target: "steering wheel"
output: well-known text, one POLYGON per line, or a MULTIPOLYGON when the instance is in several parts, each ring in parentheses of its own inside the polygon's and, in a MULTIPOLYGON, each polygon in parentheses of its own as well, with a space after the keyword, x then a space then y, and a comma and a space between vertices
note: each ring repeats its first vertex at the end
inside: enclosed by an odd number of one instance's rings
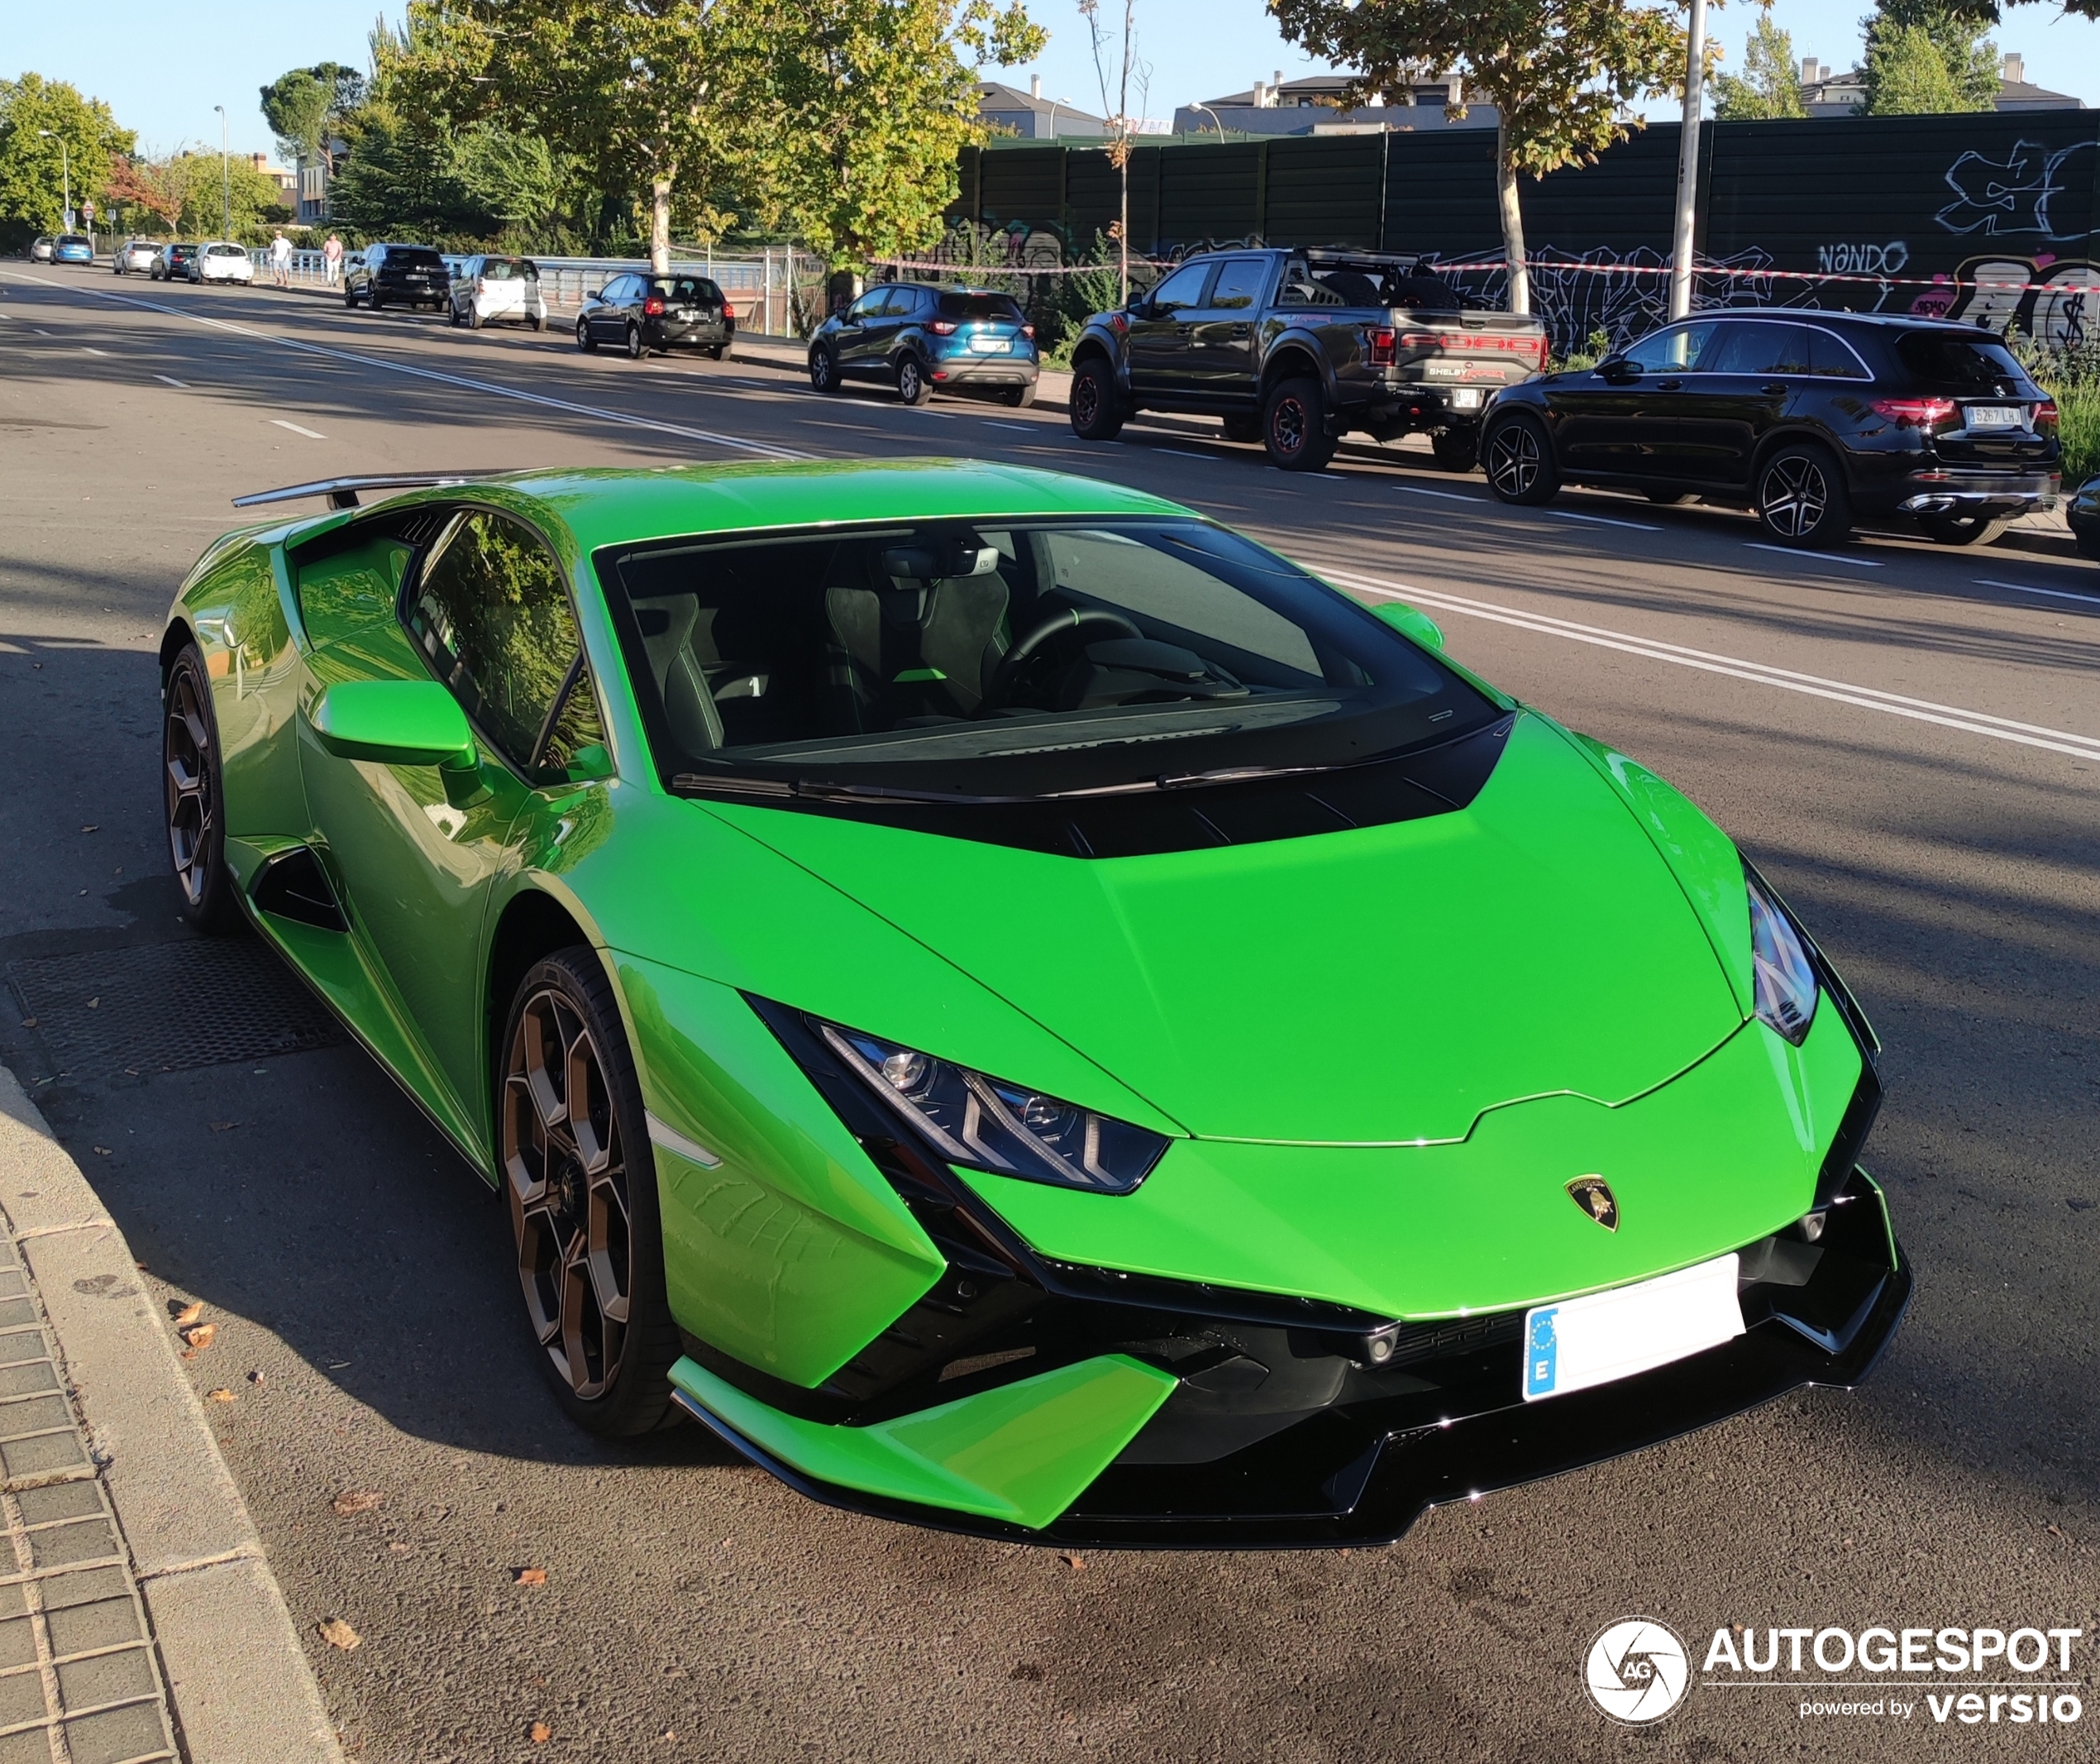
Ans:
POLYGON ((1125 637, 1143 640, 1145 633, 1129 619, 1105 609, 1081 608, 1061 610, 1043 619, 1024 635, 1002 657, 986 693, 985 703, 989 707, 1003 707, 1023 672, 1044 647, 1060 636, 1095 624, 1113 629, 1125 637))

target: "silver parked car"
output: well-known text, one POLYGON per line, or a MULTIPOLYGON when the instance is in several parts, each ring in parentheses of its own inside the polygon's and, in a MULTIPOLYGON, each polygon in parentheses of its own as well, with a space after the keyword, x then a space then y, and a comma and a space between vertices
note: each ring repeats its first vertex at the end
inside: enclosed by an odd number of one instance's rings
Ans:
POLYGON ((134 237, 118 246, 112 254, 114 273, 120 276, 131 273, 146 273, 151 278, 161 247, 158 241, 134 237))
POLYGON ((547 310, 541 289, 537 265, 529 258, 481 254, 461 260, 451 280, 450 313, 452 323, 475 328, 498 321, 521 321, 537 331, 545 328, 547 310))

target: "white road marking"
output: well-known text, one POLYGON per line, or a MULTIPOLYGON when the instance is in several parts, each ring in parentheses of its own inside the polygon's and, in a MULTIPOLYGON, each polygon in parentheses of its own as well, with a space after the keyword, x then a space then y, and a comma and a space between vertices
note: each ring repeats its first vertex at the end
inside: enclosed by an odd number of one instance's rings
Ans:
POLYGON ((1307 566, 1347 588, 1683 667, 2088 760, 2100 759, 2100 739, 2007 719, 1639 636, 1429 590, 1413 588, 1315 563, 1307 566))
POLYGON ((1202 461, 1207 463, 1213 462, 1216 457, 1187 450, 1148 444, 1138 451, 1144 453, 1170 456, 1202 461))
POLYGON ((1404 493, 1460 502, 1478 506, 1486 506, 1486 499, 1458 493, 1444 492, 1420 486, 1403 484, 1395 486, 1404 493))
POLYGON ((1046 426, 1042 424, 1014 423, 1000 419, 979 419, 986 425, 1015 430, 1033 435, 1043 433, 1046 426))
POLYGON ((285 419, 274 418, 269 420, 274 425, 309 438, 323 439, 327 437, 319 433, 285 419))
POLYGON ((189 383, 181 380, 165 375, 155 373, 151 377, 169 386, 179 389, 189 389, 189 383))
MULTIPOLYGON (((796 450, 575 403, 496 384, 277 336, 225 319, 206 317, 160 302, 88 288, 83 291, 101 299, 156 312, 300 353, 453 386, 527 404, 592 418, 615 425, 675 436, 770 458, 799 460, 813 457, 796 450)), ((55 289, 66 284, 16 272, 0 272, 9 279, 55 289)))
POLYGON ((2069 600, 2090 605, 2100 605, 2100 595, 2087 595, 1979 577, 1974 580, 1976 585, 1993 586, 2020 593, 2069 600))
POLYGON ((1811 558, 1821 562, 1840 563, 1856 567, 1884 567, 1886 563, 1883 561, 1854 557, 1835 552, 1808 550, 1756 542, 1743 542, 1745 547, 1797 558, 1811 558))
POLYGON ((1663 531, 1659 526, 1619 519, 1603 517, 1568 510, 1548 508, 1541 511, 1554 518, 1596 524, 1602 524, 1650 533, 1663 531))
MULTIPOLYGON (((48 337, 53 334, 49 332, 32 326, 31 328, 34 335, 48 337)), ((93 293, 96 290, 88 290, 93 293)))
POLYGON ((102 350, 88 346, 83 346, 83 352, 93 356, 106 356, 107 352, 102 350))

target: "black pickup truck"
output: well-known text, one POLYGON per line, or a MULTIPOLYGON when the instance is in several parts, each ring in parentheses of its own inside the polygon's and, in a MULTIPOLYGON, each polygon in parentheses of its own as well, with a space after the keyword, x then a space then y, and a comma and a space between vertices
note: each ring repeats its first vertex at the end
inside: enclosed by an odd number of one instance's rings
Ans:
POLYGON ((1263 442, 1272 462, 1286 471, 1323 468, 1344 433, 1362 429, 1381 441, 1426 430, 1437 461, 1451 471, 1470 471, 1477 460, 1480 416, 1491 393, 1544 370, 1549 345, 1538 319, 1485 309, 1434 275, 1424 258, 1342 249, 1240 249, 1191 256, 1125 308, 1091 317, 1075 348, 1069 414, 1081 438, 1107 441, 1139 409, 1218 414, 1229 439, 1263 442))

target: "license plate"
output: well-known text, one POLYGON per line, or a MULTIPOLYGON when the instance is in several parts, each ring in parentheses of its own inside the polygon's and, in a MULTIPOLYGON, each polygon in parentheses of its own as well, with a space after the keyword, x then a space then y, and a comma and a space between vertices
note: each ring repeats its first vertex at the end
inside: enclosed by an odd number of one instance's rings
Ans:
POLYGON ((1458 389, 1453 391, 1450 399, 1450 407, 1455 410, 1470 410, 1480 409, 1484 394, 1478 389, 1458 389))
POLYGON ((1652 1280, 1532 1309, 1526 1313, 1522 1396, 1529 1402, 1633 1376, 1717 1346, 1744 1331, 1737 1288, 1739 1257, 1734 1252, 1712 1261, 1652 1280))
POLYGON ((1972 428, 2014 428, 2025 427, 2025 411, 2022 406, 1988 405, 1974 405, 1967 408, 1968 425, 1972 428))
POLYGON ((971 352, 982 354, 1009 352, 1009 344, 1006 339, 997 337, 974 337, 970 341, 969 347, 971 352))

